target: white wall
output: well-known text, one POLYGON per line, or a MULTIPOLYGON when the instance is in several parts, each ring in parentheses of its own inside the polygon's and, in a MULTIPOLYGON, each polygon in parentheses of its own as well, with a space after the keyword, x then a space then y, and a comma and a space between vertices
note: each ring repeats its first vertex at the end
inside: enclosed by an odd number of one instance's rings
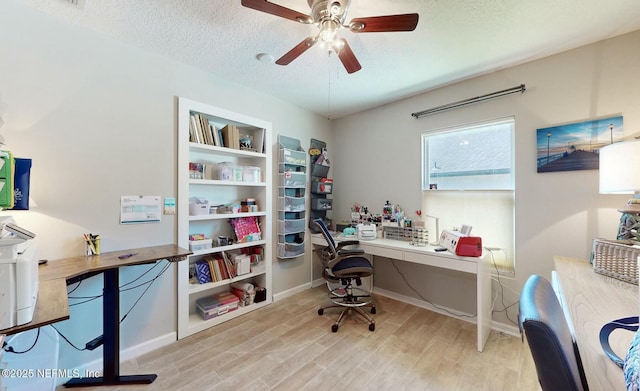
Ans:
MULTIPOLYGON (((122 226, 118 223, 120 195, 159 195, 163 197, 177 197, 176 96, 182 96, 272 122, 275 142, 279 133, 300 138, 306 147, 310 138, 329 139, 330 123, 326 119, 274 98, 228 82, 202 71, 116 41, 111 37, 84 30, 33 10, 13 0, 0 2, 0 114, 6 122, 0 132, 7 141, 6 148, 19 157, 32 157, 31 196, 38 206, 29 211, 3 212, 12 215, 17 222, 37 234, 38 257, 52 260, 83 254, 82 234, 90 232, 102 235, 102 252, 176 242, 176 216, 163 216, 160 224, 122 226)), ((122 324, 122 346, 124 350, 163 338, 176 332, 176 275, 173 266, 153 286, 122 324)), ((101 298, 89 303, 71 307, 71 319, 56 325, 73 343, 82 348, 91 339, 101 334, 101 298)), ((309 259, 304 258, 287 262, 274 261, 274 294, 309 282, 309 259)), ((102 356, 100 350, 79 353, 61 340, 61 368, 71 369, 102 356)), ((71 296, 101 295, 102 278, 95 277, 84 282, 71 296)), ((122 294, 121 315, 128 311, 144 288, 122 294)), ((141 266, 121 271, 121 284, 129 282, 151 266, 141 266)))
MULTIPOLYGON (((557 55, 458 83, 378 108, 336 120, 334 124, 335 151, 333 160, 339 169, 334 171, 334 215, 336 219, 348 219, 349 207, 355 202, 365 203, 374 211, 380 211, 386 199, 411 212, 422 207, 420 132, 515 115, 516 193, 516 276, 514 280, 502 279, 505 286, 518 292, 529 275, 540 274, 550 277, 554 254, 586 259, 590 256, 591 242, 594 237, 614 238, 620 214, 615 210, 627 200, 626 196, 598 195, 598 170, 537 174, 536 169, 536 129, 554 125, 622 114, 624 118, 625 137, 630 137, 640 131, 640 79, 636 76, 640 65, 640 31, 557 55), (526 92, 418 119, 411 117, 410 113, 516 86, 526 84, 526 92)), ((473 312, 473 302, 460 291, 448 289, 452 279, 464 280, 464 276, 452 276, 441 271, 400 265, 401 269, 424 296, 439 304, 473 312)), ((383 260, 376 264, 376 286, 416 298, 389 263, 383 260)), ((504 301, 506 305, 517 302, 517 294, 506 289, 504 301)), ((517 305, 509 311, 511 320, 517 319, 517 305)), ((494 319, 509 324, 502 314, 495 314, 494 319)), ((499 297, 495 308, 502 308, 499 297)))
MULTIPOLYGON (((43 15, 13 0, 0 1, 0 114, 6 123, 0 132, 16 156, 33 158, 32 197, 39 206, 27 212, 6 213, 37 234, 39 257, 52 260, 83 253, 82 232, 101 233, 103 251, 176 242, 176 216, 164 216, 160 224, 122 226, 118 224, 120 195, 138 194, 176 197, 176 96, 182 96, 272 122, 275 136, 280 133, 300 139, 306 149, 311 137, 327 141, 335 180, 333 219, 347 218, 351 203, 360 202, 379 210, 387 199, 411 211, 421 207, 420 174, 420 135, 421 131, 511 115, 516 116, 516 279, 504 282, 516 291, 531 273, 550 274, 553 254, 587 258, 592 237, 613 237, 619 219, 616 209, 627 197, 598 195, 596 171, 537 174, 535 164, 535 129, 551 125, 622 113, 627 135, 639 128, 640 81, 635 73, 640 67, 639 32, 432 91, 403 101, 330 122, 287 103, 222 80, 210 74, 43 15), (411 112, 518 85, 525 82, 528 92, 421 119, 411 118, 411 112)), ((122 324, 122 349, 147 344, 175 332, 175 272, 171 268, 151 289, 122 324)), ((413 269, 407 265, 399 265, 407 275, 418 279, 429 297, 437 303, 470 311, 468 278, 436 270, 413 269), (461 281, 464 286, 454 295, 448 287, 461 281)), ((70 320, 56 325, 79 347, 101 333, 100 300, 72 307, 70 320)), ((308 283, 310 254, 295 261, 274 261, 274 293, 281 293, 308 283)), ((386 288, 412 296, 389 263, 380 261, 376 279, 386 288)), ((78 353, 61 341, 61 368, 72 368, 100 357, 100 351, 78 353)), ((74 295, 98 295, 103 287, 98 277, 84 282, 74 295)), ((132 280, 150 266, 141 266, 121 272, 122 283, 132 280)), ((125 293, 121 313, 128 311, 141 290, 125 293)), ((507 291, 506 304, 516 301, 515 295, 507 291)))

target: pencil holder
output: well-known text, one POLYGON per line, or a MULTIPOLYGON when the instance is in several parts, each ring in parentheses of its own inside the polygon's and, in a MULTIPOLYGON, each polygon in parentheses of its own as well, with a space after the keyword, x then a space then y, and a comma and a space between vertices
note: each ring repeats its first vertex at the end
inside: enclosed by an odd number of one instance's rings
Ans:
POLYGON ((100 238, 98 235, 86 234, 85 236, 84 234, 85 240, 85 254, 88 255, 99 255, 100 253, 100 238))

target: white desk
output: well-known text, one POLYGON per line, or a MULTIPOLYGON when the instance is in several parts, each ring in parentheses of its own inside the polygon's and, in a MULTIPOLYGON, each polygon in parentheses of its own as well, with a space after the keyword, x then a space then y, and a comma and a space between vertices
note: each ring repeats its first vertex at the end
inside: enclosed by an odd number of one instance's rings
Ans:
MULTIPOLYGON (((481 257, 460 257, 448 252, 436 252, 433 246, 419 247, 411 245, 409 242, 389 239, 376 239, 372 240, 360 240, 360 246, 367 254, 389 258, 451 270, 477 275, 477 320, 477 349, 481 353, 491 332, 491 307, 492 295, 489 257, 485 255, 481 257)), ((312 234, 312 245, 327 246, 324 237, 320 234, 312 234)), ((333 238, 337 241, 354 239, 354 237, 337 236, 333 238)))

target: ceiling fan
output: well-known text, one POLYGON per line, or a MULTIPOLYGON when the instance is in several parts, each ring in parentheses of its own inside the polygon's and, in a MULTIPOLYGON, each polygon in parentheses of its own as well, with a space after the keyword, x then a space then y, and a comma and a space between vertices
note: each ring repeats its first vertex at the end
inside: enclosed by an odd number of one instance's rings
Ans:
POLYGON ((328 49, 337 53, 340 60, 348 73, 353 73, 361 69, 361 65, 345 39, 338 37, 337 32, 342 28, 346 28, 355 33, 381 32, 412 31, 416 28, 419 15, 415 13, 357 18, 352 19, 348 24, 344 24, 351 0, 307 0, 311 10, 310 15, 306 15, 294 10, 272 3, 266 0, 240 0, 243 6, 305 24, 315 24, 320 30, 319 34, 305 39, 275 62, 279 65, 287 65, 319 41, 325 43, 328 49))

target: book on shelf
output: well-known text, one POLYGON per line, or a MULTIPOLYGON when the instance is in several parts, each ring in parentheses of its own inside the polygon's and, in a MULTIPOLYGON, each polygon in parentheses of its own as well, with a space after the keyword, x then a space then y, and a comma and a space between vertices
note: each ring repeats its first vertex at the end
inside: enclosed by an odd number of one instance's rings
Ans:
POLYGON ((212 261, 212 266, 213 264, 214 269, 212 269, 212 274, 215 274, 216 276, 217 281, 221 281, 225 279, 222 273, 222 271, 220 267, 220 263, 218 259, 214 258, 212 261))
POLYGON ((194 114, 190 114, 189 135, 189 141, 199 143, 198 131, 198 127, 196 123, 196 118, 194 114))
POLYGON ((221 137, 220 129, 207 118, 204 114, 196 113, 190 113, 189 135, 189 139, 191 142, 216 146, 224 146, 221 137))
POLYGON ((211 277, 211 282, 217 282, 226 280, 235 277, 235 270, 230 267, 226 254, 223 253, 219 254, 214 254, 206 255, 203 259, 207 264, 209 269, 209 273, 211 277))
POLYGON ((234 230, 238 242, 244 243, 254 241, 261 240, 261 231, 259 225, 258 220, 256 216, 250 216, 248 217, 244 217, 231 219, 231 224, 234 230))
POLYGON ((212 282, 212 279, 209 265, 207 261, 205 260, 200 260, 196 262, 195 263, 198 283, 202 284, 212 282))
POLYGON ((235 268, 229 256, 230 255, 225 252, 222 253, 223 257, 225 266, 227 271, 228 271, 230 278, 233 278, 237 276, 235 268))
POLYGON ((223 279, 221 277, 219 272, 216 272, 215 264, 216 260, 213 258, 209 257, 205 257, 206 260, 209 265, 209 270, 211 273, 211 280, 214 282, 222 281, 223 279))
POLYGON ((224 141, 226 147, 234 149, 240 149, 239 132, 238 127, 232 124, 228 124, 222 128, 222 133, 224 141))
POLYGON ((213 145, 216 146, 222 146, 221 143, 220 135, 219 134, 219 130, 217 126, 209 122, 210 130, 213 140, 213 145))

